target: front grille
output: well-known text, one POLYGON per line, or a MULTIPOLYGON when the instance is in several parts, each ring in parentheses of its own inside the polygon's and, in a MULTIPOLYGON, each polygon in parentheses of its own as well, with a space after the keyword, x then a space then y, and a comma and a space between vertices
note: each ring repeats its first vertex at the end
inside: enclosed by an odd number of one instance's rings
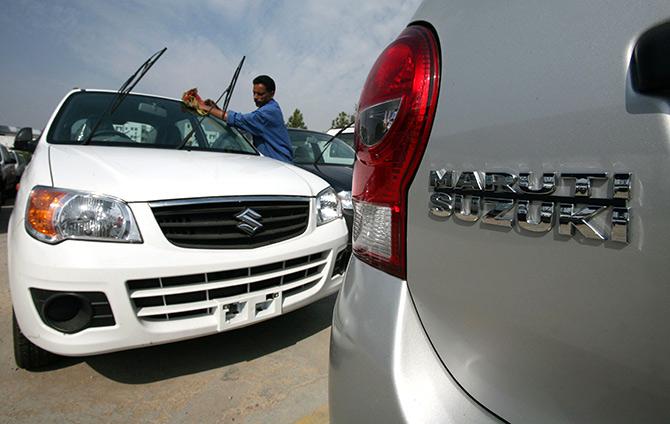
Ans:
POLYGON ((153 321, 210 315, 219 304, 228 300, 233 301, 235 297, 248 294, 263 293, 273 294, 281 292, 285 298, 307 290, 317 284, 327 271, 328 251, 269 264, 252 267, 206 273, 144 279, 127 281, 127 286, 132 303, 140 319, 153 321))
POLYGON ((269 197, 237 197, 235 198, 199 199, 184 201, 168 201, 151 203, 150 207, 163 233, 170 242, 178 246, 188 248, 219 249, 248 249, 272 244, 298 236, 306 230, 309 221, 310 203, 308 198, 293 197, 289 198, 269 197))

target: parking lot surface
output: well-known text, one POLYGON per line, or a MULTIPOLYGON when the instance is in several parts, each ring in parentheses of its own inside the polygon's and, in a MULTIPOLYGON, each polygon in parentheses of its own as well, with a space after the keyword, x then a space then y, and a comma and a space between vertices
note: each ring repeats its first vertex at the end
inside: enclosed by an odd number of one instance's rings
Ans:
POLYGON ((0 215, 0 373, 0 422, 83 423, 97 421, 171 423, 194 422, 249 423, 320 423, 328 421, 327 380, 330 326, 335 295, 297 311, 254 326, 203 338, 170 344, 84 358, 65 358, 50 368, 39 372, 30 372, 16 368, 13 357, 11 318, 12 311, 7 279, 7 223, 12 206, 3 206, 0 215))

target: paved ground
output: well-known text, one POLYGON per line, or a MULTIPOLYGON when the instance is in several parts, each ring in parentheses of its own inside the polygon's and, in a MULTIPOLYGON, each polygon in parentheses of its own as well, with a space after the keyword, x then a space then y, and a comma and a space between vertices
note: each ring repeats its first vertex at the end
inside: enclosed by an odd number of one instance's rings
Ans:
POLYGON ((335 297, 331 297, 289 314, 248 328, 199 339, 148 348, 84 358, 67 358, 52 368, 41 372, 28 372, 16 368, 13 358, 11 324, 11 304, 8 291, 6 255, 6 226, 12 206, 3 206, 0 215, 0 422, 61 423, 124 422, 179 423, 183 422, 260 423, 322 423, 328 421, 327 392, 327 368, 330 327, 335 297))

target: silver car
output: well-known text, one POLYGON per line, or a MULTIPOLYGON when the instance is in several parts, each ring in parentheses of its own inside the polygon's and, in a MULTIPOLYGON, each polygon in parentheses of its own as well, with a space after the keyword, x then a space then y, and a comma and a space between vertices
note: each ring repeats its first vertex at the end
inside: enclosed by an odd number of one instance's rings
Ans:
POLYGON ((458 423, 497 422, 559 423, 570 422, 670 423, 670 290, 668 261, 670 222, 664 214, 670 207, 670 3, 666 0, 632 1, 428 1, 422 3, 410 24, 380 56, 370 72, 359 101, 352 194, 354 201, 353 257, 335 308, 330 349, 330 414, 333 423, 377 422, 458 423))

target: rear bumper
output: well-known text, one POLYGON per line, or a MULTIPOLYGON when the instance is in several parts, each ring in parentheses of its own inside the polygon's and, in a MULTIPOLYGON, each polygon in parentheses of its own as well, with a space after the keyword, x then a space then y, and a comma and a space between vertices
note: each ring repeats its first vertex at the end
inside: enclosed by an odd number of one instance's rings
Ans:
POLYGON ((470 398, 451 377, 435 353, 420 323, 405 282, 375 269, 353 257, 349 266, 346 278, 335 307, 331 337, 329 382, 330 416, 332 423, 383 422, 495 423, 499 421, 470 398))

